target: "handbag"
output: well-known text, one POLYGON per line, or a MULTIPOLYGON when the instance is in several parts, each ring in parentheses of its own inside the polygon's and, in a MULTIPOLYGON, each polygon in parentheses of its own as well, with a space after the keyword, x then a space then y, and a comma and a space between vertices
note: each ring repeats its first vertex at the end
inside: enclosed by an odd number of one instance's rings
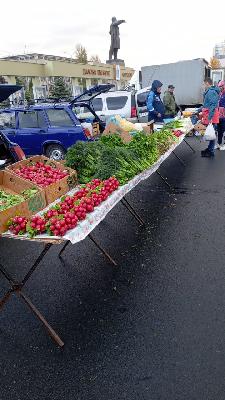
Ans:
POLYGON ((216 135, 215 130, 212 123, 208 125, 205 131, 204 138, 207 141, 215 140, 216 139, 216 135))

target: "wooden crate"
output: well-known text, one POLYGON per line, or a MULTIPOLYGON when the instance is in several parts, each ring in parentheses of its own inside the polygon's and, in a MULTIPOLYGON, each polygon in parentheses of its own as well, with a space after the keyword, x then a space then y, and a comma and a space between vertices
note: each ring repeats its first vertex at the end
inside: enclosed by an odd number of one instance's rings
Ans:
POLYGON ((35 187, 39 190, 33 197, 5 210, 0 211, 0 233, 1 233, 7 230, 7 223, 9 219, 15 216, 19 215, 29 217, 34 214, 35 214, 46 207, 46 203, 45 194, 44 190, 39 188, 31 182, 22 179, 9 171, 3 170, 5 171, 0 171, 0 188, 6 192, 11 194, 18 195, 25 190, 30 189, 35 187))
POLYGON ((19 168, 23 166, 30 165, 39 161, 51 166, 54 168, 58 168, 62 170, 62 171, 66 170, 69 175, 62 179, 43 188, 46 197, 46 201, 47 205, 53 202, 58 198, 66 194, 66 193, 77 185, 77 175, 76 171, 68 167, 65 167, 62 163, 51 160, 44 156, 34 156, 32 157, 18 162, 11 165, 6 169, 13 173, 14 173, 14 170, 19 168))

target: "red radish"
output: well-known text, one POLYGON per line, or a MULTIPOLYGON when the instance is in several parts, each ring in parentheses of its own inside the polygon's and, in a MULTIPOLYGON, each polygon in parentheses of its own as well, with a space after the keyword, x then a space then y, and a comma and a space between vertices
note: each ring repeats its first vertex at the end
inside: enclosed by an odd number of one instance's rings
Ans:
POLYGON ((15 173, 22 177, 38 184, 39 185, 44 187, 57 181, 67 176, 68 176, 68 172, 66 170, 62 171, 58 168, 53 168, 52 166, 43 164, 44 163, 36 162, 35 165, 27 165, 23 167, 18 168, 14 170, 15 173))
POLYGON ((21 235, 26 233, 26 226, 28 221, 26 217, 23 217, 17 216, 13 218, 12 218, 8 221, 7 226, 8 226, 10 231, 15 234, 17 235, 21 235))

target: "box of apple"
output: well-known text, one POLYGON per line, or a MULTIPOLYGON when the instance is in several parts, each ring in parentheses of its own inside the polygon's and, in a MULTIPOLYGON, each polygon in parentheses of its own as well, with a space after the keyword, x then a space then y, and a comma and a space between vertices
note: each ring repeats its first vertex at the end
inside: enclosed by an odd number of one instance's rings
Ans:
POLYGON ((37 215, 30 218, 30 219, 23 216, 16 216, 8 221, 8 228, 14 235, 22 235, 27 234, 31 238, 40 234, 45 233, 52 236, 64 236, 67 231, 75 228, 80 221, 85 220, 87 214, 93 212, 95 208, 108 198, 119 186, 119 182, 115 177, 111 177, 104 181, 97 179, 95 179, 81 188, 71 196, 67 195, 61 198, 61 200, 56 205, 52 207, 41 216, 37 215))
POLYGON ((46 198, 47 205, 51 203, 61 196, 68 192, 68 191, 76 186, 77 182, 77 176, 76 172, 70 168, 66 167, 62 164, 58 162, 51 160, 46 157, 42 156, 35 156, 11 165, 7 168, 11 173, 15 174, 21 178, 31 182, 40 187, 44 189, 46 198))

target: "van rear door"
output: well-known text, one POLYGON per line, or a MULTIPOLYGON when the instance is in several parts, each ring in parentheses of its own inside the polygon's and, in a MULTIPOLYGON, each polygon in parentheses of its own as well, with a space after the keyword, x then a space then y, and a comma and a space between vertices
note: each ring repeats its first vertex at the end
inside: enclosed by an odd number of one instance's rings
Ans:
POLYGON ((146 90, 142 90, 136 93, 136 103, 138 120, 140 123, 144 123, 148 122, 148 118, 147 103, 147 98, 149 94, 150 90, 149 88, 146 88, 146 90))
POLYGON ((108 93, 105 95, 106 109, 106 115, 109 117, 116 115, 120 115, 121 117, 130 118, 131 114, 131 97, 129 92, 127 93, 115 93, 111 92, 113 93, 108 93))

